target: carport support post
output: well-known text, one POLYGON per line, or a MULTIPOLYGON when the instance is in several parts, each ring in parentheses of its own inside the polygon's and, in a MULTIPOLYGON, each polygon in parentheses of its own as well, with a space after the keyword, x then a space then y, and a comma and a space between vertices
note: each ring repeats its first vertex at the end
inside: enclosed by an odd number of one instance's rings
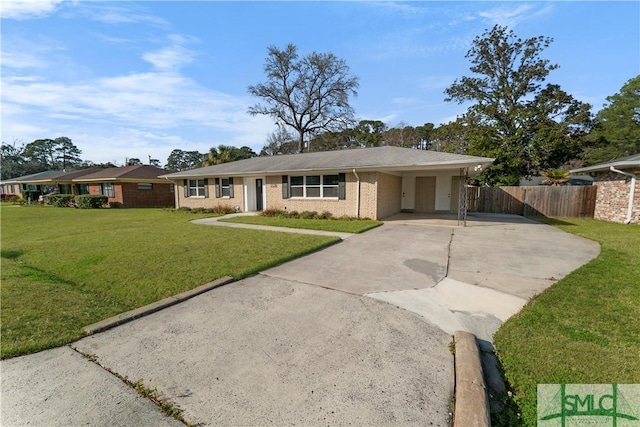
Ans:
POLYGON ((360 179, 357 173, 355 167, 352 171, 355 176, 357 180, 356 195, 356 218, 360 218, 360 179))
POLYGON ((461 221, 463 222, 463 226, 466 227, 466 221, 468 205, 467 196, 468 174, 468 167, 466 168, 460 168, 459 177, 458 200, 457 221, 459 226, 461 221))

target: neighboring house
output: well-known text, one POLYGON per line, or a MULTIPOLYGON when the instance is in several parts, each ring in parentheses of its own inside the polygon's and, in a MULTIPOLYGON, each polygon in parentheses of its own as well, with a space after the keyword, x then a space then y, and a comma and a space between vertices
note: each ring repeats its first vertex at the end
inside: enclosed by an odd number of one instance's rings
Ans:
POLYGON ((624 223, 640 223, 640 153, 634 155, 587 167, 571 170, 571 173, 588 173, 594 177, 594 185, 598 186, 594 218, 603 220, 624 223))
POLYGON ((100 170, 100 168, 91 168, 74 171, 46 171, 15 178, 4 181, 0 184, 2 194, 11 194, 19 197, 23 197, 23 193, 28 190, 41 192, 43 194, 55 193, 64 194, 80 194, 73 185, 73 180, 80 177, 100 170))
POLYGON ((0 183, 3 194, 12 194, 22 197, 24 191, 29 190, 39 191, 44 194, 52 193, 78 195, 87 194, 101 194, 107 196, 109 204, 113 206, 134 207, 170 207, 174 205, 174 185, 165 179, 158 178, 159 175, 166 174, 167 170, 148 165, 131 166, 108 168, 93 168, 68 172, 62 171, 48 171, 7 180, 0 183))
POLYGON ((258 157, 160 176, 176 183, 175 206, 195 208, 223 206, 246 212, 275 209, 300 212, 304 211, 329 212, 336 216, 345 216, 381 219, 402 211, 427 213, 442 212, 458 212, 465 205, 458 202, 464 199, 466 178, 475 175, 492 163, 494 159, 396 147, 369 148, 258 157))
POLYGON ((165 174, 169 171, 150 165, 136 165, 130 166, 100 169, 89 174, 73 179, 74 189, 78 194, 101 194, 108 197, 108 203, 112 206, 118 206, 134 208, 149 207, 169 207, 174 205, 174 184, 164 179, 157 178, 160 175, 165 174))
MULTIPOLYGON (((560 185, 579 186, 588 186, 593 185, 593 177, 586 175, 575 175, 577 176, 572 176, 565 182, 560 185)), ((546 178, 542 176, 534 176, 527 178, 521 178, 519 185, 522 186, 536 186, 549 185, 544 183, 546 178)))

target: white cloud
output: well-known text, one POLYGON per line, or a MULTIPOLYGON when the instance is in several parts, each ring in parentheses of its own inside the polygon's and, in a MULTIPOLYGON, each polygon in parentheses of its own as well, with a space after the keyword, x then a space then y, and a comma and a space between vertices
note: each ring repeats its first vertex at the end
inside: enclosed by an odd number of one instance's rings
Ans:
POLYGON ((520 4, 517 6, 510 6, 502 5, 489 10, 479 12, 479 16, 492 25, 499 25, 506 26, 513 28, 522 21, 546 15, 552 11, 553 5, 550 4, 537 10, 533 4, 520 4))
POLYGON ((62 2, 62 0, 3 0, 0 3, 0 17, 4 19, 12 19, 21 20, 45 17, 53 12, 58 4, 62 2))
POLYGON ((40 68, 44 66, 45 62, 41 59, 31 53, 26 52, 14 51, 7 51, 3 49, 1 56, 1 62, 3 67, 16 68, 40 68))
POLYGON ((164 161, 173 148, 207 150, 211 146, 221 144, 246 145, 258 151, 264 143, 267 134, 273 130, 273 121, 266 117, 252 117, 246 112, 251 100, 247 97, 235 97, 201 86, 194 81, 174 72, 150 72, 67 83, 53 82, 32 76, 14 77, 4 76, 2 99, 2 139, 10 141, 16 138, 30 141, 38 138, 64 135, 70 137, 83 152, 83 157, 98 162, 114 161, 114 153, 130 153, 134 148, 142 152, 127 154, 131 157, 150 155, 164 161), (189 135, 188 140, 181 135, 189 135))
POLYGON ((126 6, 116 4, 119 2, 103 3, 97 3, 86 1, 80 4, 76 11, 80 15, 95 21, 113 25, 118 24, 132 24, 141 23, 150 24, 161 27, 167 27, 168 23, 165 19, 152 15, 141 9, 139 4, 126 3, 126 6))
POLYGON ((197 39, 180 35, 174 34, 167 37, 172 44, 154 52, 149 52, 142 55, 142 59, 152 64, 157 70, 176 70, 187 64, 191 63, 196 55, 194 51, 186 48, 182 45, 192 41, 197 40, 197 39))
POLYGON ((375 2, 365 3, 365 4, 379 9, 385 14, 394 14, 401 15, 405 17, 410 17, 423 15, 425 12, 425 8, 408 3, 393 2, 381 1, 373 1, 375 2))

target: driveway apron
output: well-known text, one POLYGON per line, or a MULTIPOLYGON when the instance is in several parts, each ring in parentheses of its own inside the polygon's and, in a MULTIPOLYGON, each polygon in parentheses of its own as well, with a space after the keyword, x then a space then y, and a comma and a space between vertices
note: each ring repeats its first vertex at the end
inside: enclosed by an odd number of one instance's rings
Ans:
POLYGON ((100 364, 158 390, 163 396, 184 410, 185 418, 194 423, 208 425, 447 425, 450 398, 452 391, 452 357, 447 347, 452 337, 412 314, 373 299, 282 279, 258 275, 220 288, 151 315, 71 344, 80 352, 93 355, 100 364))

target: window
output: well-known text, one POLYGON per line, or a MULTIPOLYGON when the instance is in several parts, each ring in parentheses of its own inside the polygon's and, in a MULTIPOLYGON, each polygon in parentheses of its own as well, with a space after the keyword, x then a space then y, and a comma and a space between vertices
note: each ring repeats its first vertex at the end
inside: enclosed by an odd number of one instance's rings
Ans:
POLYGON ((221 191, 222 197, 230 197, 230 182, 229 178, 222 178, 221 181, 221 191))
POLYGON ((291 191, 290 196, 293 197, 304 197, 304 177, 302 176, 293 176, 290 178, 291 182, 291 191))
POLYGON ((337 175, 320 175, 298 176, 290 176, 290 197, 319 198, 338 198, 340 181, 340 175, 336 174, 337 175))
POLYGON ((77 184, 76 187, 76 194, 78 195, 82 195, 89 194, 89 185, 87 184, 77 184))
POLYGON ((152 190, 153 188, 153 184, 151 183, 138 183, 137 186, 138 190, 152 190))
POLYGON ((339 179, 339 175, 323 175, 323 188, 322 186, 323 193, 323 197, 337 198, 338 196, 339 179))
POLYGON ((188 180, 189 197, 205 197, 205 180, 188 180))
POLYGON ((217 199, 222 197, 227 198, 234 198, 234 187, 233 189, 234 182, 232 177, 227 178, 215 178, 215 195, 217 199))
POLYGON ((102 186, 102 193, 103 195, 111 198, 115 197, 115 193, 114 184, 112 183, 103 183, 102 186))

